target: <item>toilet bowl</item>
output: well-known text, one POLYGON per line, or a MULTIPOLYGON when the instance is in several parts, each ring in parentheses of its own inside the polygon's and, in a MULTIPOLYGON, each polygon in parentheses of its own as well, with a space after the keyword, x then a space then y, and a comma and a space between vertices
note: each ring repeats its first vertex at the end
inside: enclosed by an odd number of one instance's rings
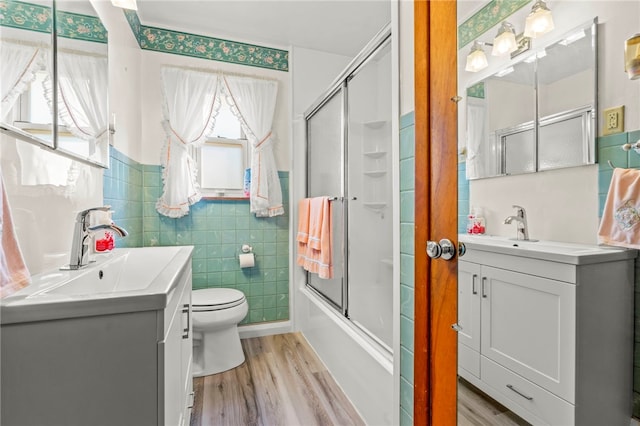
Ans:
POLYGON ((245 358, 241 345, 237 327, 238 323, 244 319, 248 311, 248 304, 243 293, 239 290, 224 288, 211 288, 209 289, 200 289, 192 291, 193 346, 193 377, 199 377, 219 373, 238 366, 244 362, 245 358))

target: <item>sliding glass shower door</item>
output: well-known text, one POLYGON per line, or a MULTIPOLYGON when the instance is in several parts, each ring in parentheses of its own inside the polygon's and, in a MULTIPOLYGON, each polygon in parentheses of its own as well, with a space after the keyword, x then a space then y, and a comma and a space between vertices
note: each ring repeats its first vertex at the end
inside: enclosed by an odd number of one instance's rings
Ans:
POLYGON ((334 279, 320 280, 316 274, 308 274, 307 285, 324 298, 363 331, 391 353, 393 326, 393 214, 391 108, 391 52, 389 35, 383 37, 344 74, 344 78, 306 114, 307 126, 307 197, 327 196, 332 197, 334 279))
POLYGON ((347 158, 349 206, 348 215, 348 277, 349 313, 351 320, 373 335, 388 347, 392 348, 393 252, 393 239, 391 139, 391 65, 390 44, 386 43, 362 65, 348 82, 348 135, 347 158))
POLYGON ((308 176, 307 197, 328 196, 335 199, 332 206, 332 220, 334 240, 333 255, 334 274, 332 279, 321 279, 315 274, 308 274, 308 284, 323 296, 339 310, 343 311, 346 304, 343 284, 343 269, 344 261, 342 240, 343 230, 343 206, 342 202, 344 173, 343 172, 343 107, 344 99, 343 88, 339 87, 326 101, 314 115, 308 118, 307 125, 308 150, 307 155, 307 170, 308 176))

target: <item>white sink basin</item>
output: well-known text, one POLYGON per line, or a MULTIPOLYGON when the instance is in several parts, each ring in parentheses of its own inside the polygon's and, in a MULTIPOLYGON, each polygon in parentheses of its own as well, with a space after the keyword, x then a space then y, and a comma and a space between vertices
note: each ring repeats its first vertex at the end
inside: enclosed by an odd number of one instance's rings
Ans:
POLYGON ((459 241, 464 242, 468 250, 478 250, 556 261, 564 263, 581 264, 615 260, 615 258, 624 258, 635 257, 635 251, 617 247, 579 244, 550 241, 532 241, 516 240, 497 236, 459 234, 459 241))
POLYGON ((30 285, 0 301, 0 308, 3 312, 0 318, 2 325, 8 323, 103 314, 163 308, 166 304, 167 297, 176 285, 176 278, 185 267, 190 265, 192 246, 154 247, 123 249, 116 249, 112 253, 99 255, 97 261, 80 270, 72 271, 56 270, 34 276, 30 285))

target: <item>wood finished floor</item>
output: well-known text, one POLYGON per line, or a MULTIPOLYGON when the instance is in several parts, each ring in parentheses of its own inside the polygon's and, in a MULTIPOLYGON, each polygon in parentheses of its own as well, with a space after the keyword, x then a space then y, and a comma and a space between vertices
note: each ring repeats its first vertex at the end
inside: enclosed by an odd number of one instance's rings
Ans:
POLYGON ((502 405, 477 389, 476 387, 463 379, 458 379, 458 415, 457 426, 529 426, 529 423, 517 416, 502 405))
MULTIPOLYGON (((218 374, 194 379, 195 401, 190 426, 263 426, 364 425, 363 421, 300 333, 282 334, 241 340, 247 361, 237 368, 218 374)), ((458 387, 458 426, 525 426, 529 424, 461 378, 458 387)))
POLYGON ((218 374, 194 379, 195 400, 191 418, 191 426, 219 426, 280 425, 284 426, 343 425, 364 425, 363 421, 300 333, 283 334, 242 340, 246 361, 240 367, 218 374))

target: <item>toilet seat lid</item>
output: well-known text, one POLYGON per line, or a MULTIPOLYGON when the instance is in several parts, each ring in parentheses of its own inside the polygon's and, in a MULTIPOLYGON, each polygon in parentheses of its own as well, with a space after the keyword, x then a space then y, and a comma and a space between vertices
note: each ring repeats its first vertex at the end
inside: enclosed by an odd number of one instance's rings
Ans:
POLYGON ((231 308, 242 304, 245 300, 245 295, 239 290, 227 288, 211 288, 205 289, 194 290, 192 293, 192 311, 213 311, 231 308))

